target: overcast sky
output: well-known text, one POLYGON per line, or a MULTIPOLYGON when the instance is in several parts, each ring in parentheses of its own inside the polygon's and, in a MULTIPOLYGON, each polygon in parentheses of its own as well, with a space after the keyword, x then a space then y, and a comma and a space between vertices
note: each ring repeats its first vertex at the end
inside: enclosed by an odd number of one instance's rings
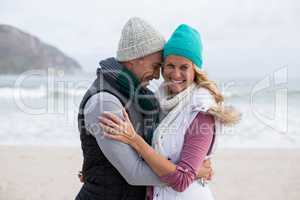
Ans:
POLYGON ((179 24, 186 23, 197 28, 201 33, 204 46, 204 68, 211 74, 215 76, 264 76, 279 68, 284 66, 288 67, 290 77, 296 76, 300 77, 300 36, 300 4, 298 0, 229 0, 225 1, 209 0, 182 0, 178 1, 170 0, 133 0, 123 1, 111 0, 107 1, 93 0, 80 1, 72 0, 0 0, 0 23, 12 25, 39 37, 43 41, 54 45, 78 61, 88 71, 95 71, 98 61, 110 56, 115 56, 117 45, 122 27, 131 16, 140 16, 155 26, 167 39, 179 24))

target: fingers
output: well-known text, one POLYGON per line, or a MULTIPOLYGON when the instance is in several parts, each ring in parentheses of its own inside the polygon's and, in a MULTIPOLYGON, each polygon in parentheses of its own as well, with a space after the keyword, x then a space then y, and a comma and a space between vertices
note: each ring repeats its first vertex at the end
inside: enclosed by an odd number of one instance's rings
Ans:
POLYGON ((103 130, 104 133, 113 134, 114 135, 118 134, 122 134, 123 133, 119 130, 116 130, 116 129, 106 125, 107 124, 104 124, 100 122, 100 125, 103 130))
POLYGON ((203 166, 206 167, 211 167, 211 160, 209 159, 207 159, 203 161, 203 166))
POLYGON ((119 137, 118 136, 120 135, 113 135, 108 133, 104 133, 104 136, 110 139, 118 140, 119 142, 119 137))
POLYGON ((98 119, 99 119, 100 123, 102 123, 102 124, 107 126, 113 129, 118 132, 126 132, 126 128, 123 123, 122 125, 117 124, 113 121, 108 118, 100 116, 98 119))
POLYGON ((205 178, 206 181, 211 181, 212 179, 212 175, 213 177, 214 173, 212 169, 211 171, 205 178))
POLYGON ((205 167, 204 172, 207 176, 211 171, 211 168, 209 166, 208 168, 206 167, 205 167))
POLYGON ((133 136, 135 135, 135 130, 131 121, 130 120, 129 116, 125 108, 122 109, 122 110, 124 118, 125 118, 125 121, 128 126, 129 129, 134 133, 133 136))
POLYGON ((213 174, 214 176, 214 172, 212 168, 211 169, 207 177, 205 178, 207 181, 211 181, 212 179, 213 174))
POLYGON ((213 175, 214 175, 214 172, 212 167, 212 163, 210 159, 206 159, 205 161, 204 159, 203 166, 204 167, 209 170, 208 174, 205 176, 205 180, 209 181, 211 180, 213 175))
POLYGON ((128 114, 129 113, 127 113, 125 108, 123 108, 122 111, 124 117, 126 121, 130 121, 128 114))
POLYGON ((79 177, 80 182, 83 183, 84 183, 84 179, 82 175, 81 177, 79 177))
POLYGON ((107 118, 111 120, 115 123, 119 125, 123 124, 124 122, 121 118, 114 114, 110 112, 104 112, 102 113, 102 117, 103 117, 107 118))
POLYGON ((128 144, 130 143, 126 136, 122 134, 118 134, 114 135, 107 132, 104 132, 104 136, 107 138, 117 141, 127 144, 128 144))
POLYGON ((118 124, 117 124, 108 118, 100 116, 99 118, 98 118, 101 123, 108 126, 112 128, 117 128, 118 126, 118 124))
POLYGON ((84 177, 82 171, 79 171, 78 176, 79 179, 81 183, 84 183, 84 177))
POLYGON ((212 169, 210 167, 206 167, 202 166, 198 171, 197 177, 203 177, 203 178, 208 176, 212 169))

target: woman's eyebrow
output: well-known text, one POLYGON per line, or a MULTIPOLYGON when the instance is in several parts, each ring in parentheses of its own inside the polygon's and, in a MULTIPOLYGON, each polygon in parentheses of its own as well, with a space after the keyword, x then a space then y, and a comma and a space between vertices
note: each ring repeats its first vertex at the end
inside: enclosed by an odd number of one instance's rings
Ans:
POLYGON ((176 66, 172 63, 165 63, 165 65, 170 66, 176 66))
POLYGON ((180 66, 185 67, 189 67, 189 65, 187 64, 183 64, 180 66))

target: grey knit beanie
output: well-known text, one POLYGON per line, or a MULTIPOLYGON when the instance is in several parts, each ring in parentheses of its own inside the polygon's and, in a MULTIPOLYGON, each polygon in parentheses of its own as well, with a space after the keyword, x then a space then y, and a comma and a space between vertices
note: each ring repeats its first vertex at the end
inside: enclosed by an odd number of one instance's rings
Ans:
POLYGON ((116 59, 119 61, 127 61, 135 59, 144 57, 151 54, 162 50, 165 43, 163 36, 157 31, 147 22, 137 17, 132 17, 134 18, 130 18, 123 28, 121 37, 119 42, 117 54, 116 59))

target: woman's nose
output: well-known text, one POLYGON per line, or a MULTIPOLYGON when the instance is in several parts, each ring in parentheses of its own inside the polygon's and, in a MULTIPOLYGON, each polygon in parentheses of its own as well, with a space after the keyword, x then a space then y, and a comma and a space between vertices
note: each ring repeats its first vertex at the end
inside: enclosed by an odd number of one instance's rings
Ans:
POLYGON ((176 69, 174 69, 172 74, 171 75, 172 80, 173 79, 177 79, 181 77, 181 75, 180 70, 176 69))

